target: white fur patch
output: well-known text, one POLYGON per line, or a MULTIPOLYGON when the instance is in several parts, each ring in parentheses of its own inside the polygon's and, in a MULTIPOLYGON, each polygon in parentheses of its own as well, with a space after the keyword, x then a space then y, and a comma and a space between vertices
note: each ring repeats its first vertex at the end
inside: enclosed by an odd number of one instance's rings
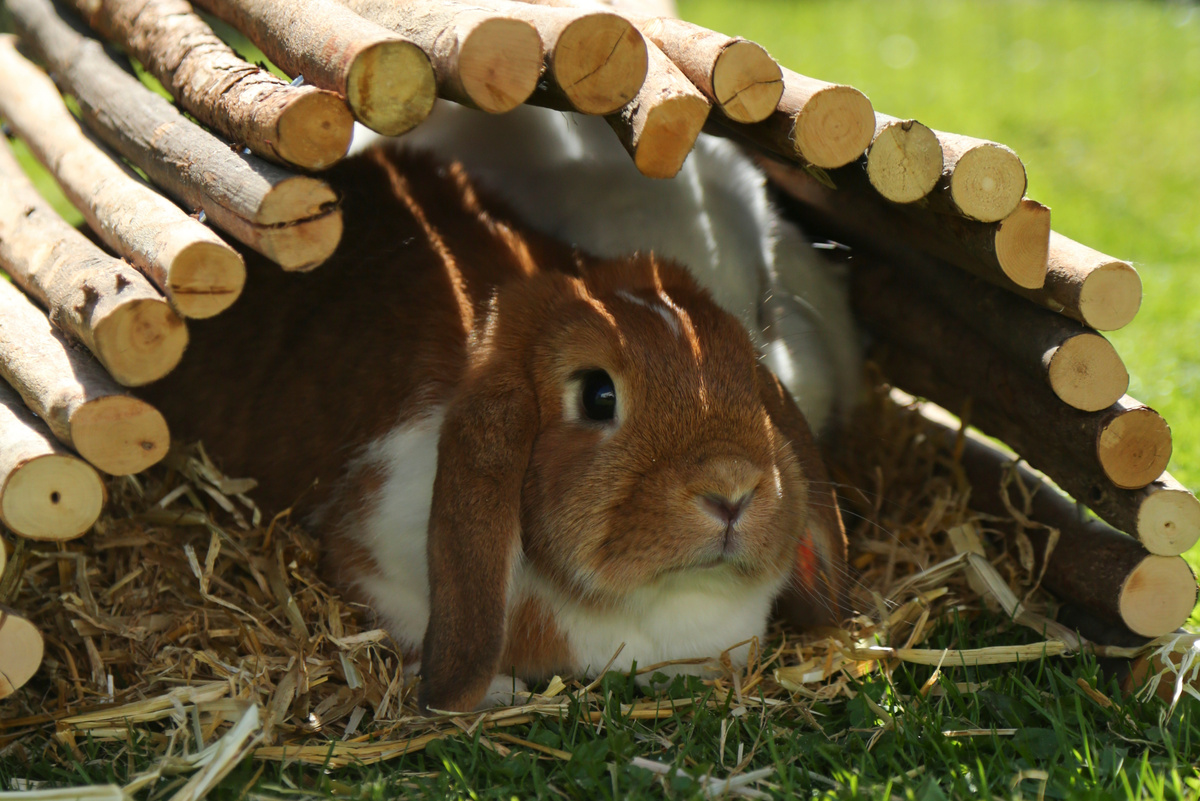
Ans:
MULTIPOLYGON (((537 598, 550 610, 559 632, 565 636, 577 670, 590 676, 602 671, 621 647, 611 669, 629 671, 635 663, 642 667, 670 660, 717 657, 732 646, 765 634, 771 607, 785 579, 747 587, 722 569, 672 574, 649 586, 633 590, 619 607, 603 610, 590 609, 556 589, 525 564, 520 567, 514 595, 515 600, 537 598)), ((663 670, 664 674, 711 672, 713 665, 675 665, 663 670)), ((749 650, 748 643, 729 652, 734 665, 745 664, 749 650)))
POLYGON ((358 584, 368 597, 372 607, 398 642, 420 648, 429 618, 429 589, 426 545, 434 479, 436 474, 438 441, 445 411, 439 407, 426 416, 408 422, 370 444, 360 459, 365 464, 381 467, 387 477, 360 530, 350 532, 368 549, 377 566, 377 572, 359 579, 358 584))

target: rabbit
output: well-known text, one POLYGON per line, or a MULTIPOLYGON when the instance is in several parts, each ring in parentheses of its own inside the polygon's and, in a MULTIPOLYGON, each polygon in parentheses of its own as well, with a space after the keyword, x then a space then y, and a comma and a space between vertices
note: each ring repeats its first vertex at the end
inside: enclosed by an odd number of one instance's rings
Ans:
POLYGON ((164 412, 179 438, 200 438, 227 473, 258 478, 257 501, 271 509, 287 508, 320 538, 323 571, 350 599, 367 604, 393 637, 408 664, 419 663, 421 709, 468 712, 511 681, 600 672, 624 643, 613 668, 721 654, 745 663, 750 638, 763 636, 773 608, 798 626, 833 624, 844 613, 845 537, 837 503, 806 419, 779 380, 761 363, 749 333, 682 266, 651 253, 599 258, 530 229, 471 179, 461 164, 406 150, 375 148, 348 159, 326 174, 342 194, 346 234, 333 258, 309 274, 287 274, 248 251, 249 280, 242 298, 222 316, 191 323, 191 343, 179 369, 141 392, 164 412))
POLYGON ((441 99, 424 124, 398 138, 387 140, 357 125, 352 151, 385 144, 396 149, 431 153, 461 162, 476 182, 504 202, 534 229, 599 256, 613 258, 647 250, 685 265, 724 308, 739 317, 818 435, 834 434, 858 399, 862 358, 842 276, 835 266, 817 257, 801 232, 781 217, 768 196, 763 173, 734 143, 702 133, 676 178, 663 180, 642 176, 604 119, 525 105, 503 115, 492 115, 441 99))

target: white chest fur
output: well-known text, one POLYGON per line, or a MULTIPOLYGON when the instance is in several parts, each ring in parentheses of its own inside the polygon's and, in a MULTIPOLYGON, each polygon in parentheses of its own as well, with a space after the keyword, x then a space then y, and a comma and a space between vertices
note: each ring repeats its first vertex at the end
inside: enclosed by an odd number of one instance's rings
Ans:
MULTIPOLYGON (((509 597, 510 611, 527 598, 537 598, 550 612, 560 633, 565 635, 575 668, 580 674, 600 671, 624 642, 613 668, 627 671, 634 663, 644 666, 668 660, 715 657, 732 646, 764 633, 772 602, 780 587, 779 583, 745 586, 718 570, 669 576, 653 585, 631 592, 620 607, 602 610, 585 607, 544 581, 527 562, 517 564, 509 597)), ((429 587, 427 571, 426 540, 437 459, 438 437, 445 411, 439 408, 419 419, 410 421, 370 445, 359 459, 366 466, 383 471, 384 481, 358 528, 349 532, 372 556, 377 570, 357 579, 374 610, 402 647, 420 649, 429 617, 429 587)), ((730 654, 735 663, 746 661, 747 645, 730 654)), ((700 672, 702 667, 682 666, 670 672, 700 672)))

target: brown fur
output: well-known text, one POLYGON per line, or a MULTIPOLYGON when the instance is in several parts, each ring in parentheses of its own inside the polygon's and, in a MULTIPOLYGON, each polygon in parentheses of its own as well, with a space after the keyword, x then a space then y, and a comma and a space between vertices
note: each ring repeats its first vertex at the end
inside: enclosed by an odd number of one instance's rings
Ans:
POLYGON ((345 533, 372 508, 381 482, 370 471, 347 476, 346 466, 368 444, 424 410, 445 405, 427 546, 431 614, 422 652, 422 704, 440 709, 472 709, 498 671, 537 676, 570 660, 565 640, 545 608, 524 604, 507 615, 508 589, 518 554, 561 591, 597 608, 615 608, 628 591, 674 572, 721 566, 733 581, 769 582, 792 571, 805 525, 819 559, 818 576, 802 576, 803 598, 839 598, 844 545, 838 516, 813 499, 828 489, 808 429, 794 404, 758 359, 746 332, 683 269, 642 254, 618 261, 599 261, 522 228, 500 206, 477 192, 458 167, 378 151, 335 168, 330 178, 344 190, 346 234, 334 259, 308 275, 288 275, 252 256, 247 293, 227 314, 193 325, 191 347, 180 370, 147 391, 183 437, 203 437, 228 472, 261 479, 260 501, 275 509, 294 503, 322 528, 331 567, 343 577, 373 567, 345 533), (582 370, 604 369, 617 381, 619 426, 576 420, 562 400, 582 370), (705 512, 703 496, 741 497, 752 496, 736 531, 705 512), (648 304, 669 309, 676 326, 648 304))

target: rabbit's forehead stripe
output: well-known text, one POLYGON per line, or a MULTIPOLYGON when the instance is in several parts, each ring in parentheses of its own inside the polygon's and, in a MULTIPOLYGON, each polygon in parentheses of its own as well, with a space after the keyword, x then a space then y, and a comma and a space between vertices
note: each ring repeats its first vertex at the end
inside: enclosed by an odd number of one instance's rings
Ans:
POLYGON ((682 337, 683 331, 679 321, 670 307, 660 301, 651 301, 638 296, 627 290, 617 290, 616 296, 626 301, 653 311, 663 319, 676 337, 682 337))

